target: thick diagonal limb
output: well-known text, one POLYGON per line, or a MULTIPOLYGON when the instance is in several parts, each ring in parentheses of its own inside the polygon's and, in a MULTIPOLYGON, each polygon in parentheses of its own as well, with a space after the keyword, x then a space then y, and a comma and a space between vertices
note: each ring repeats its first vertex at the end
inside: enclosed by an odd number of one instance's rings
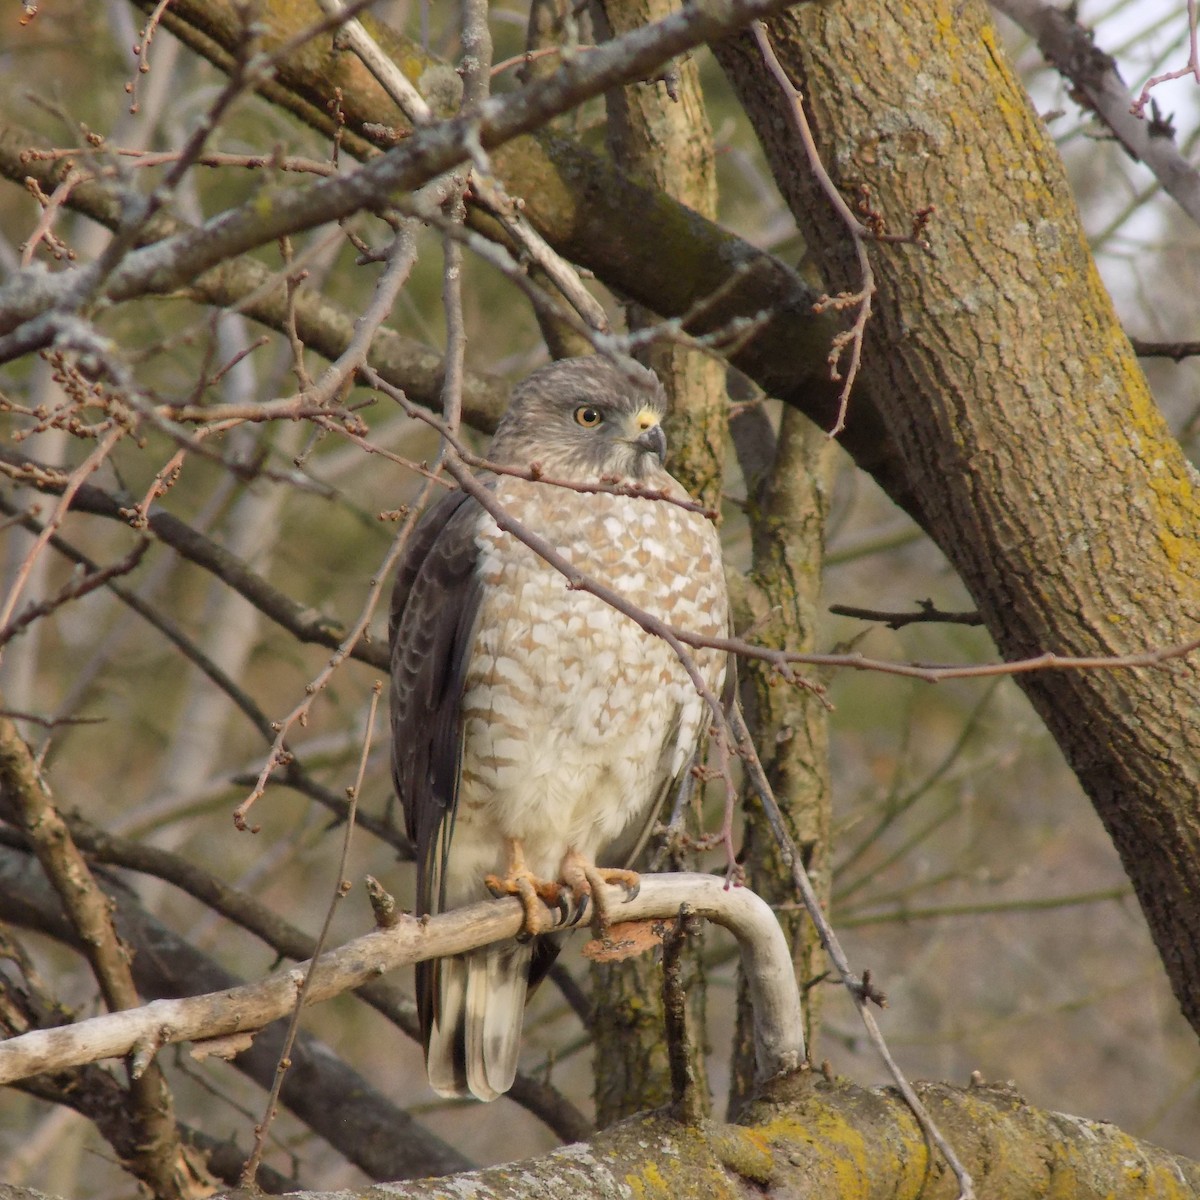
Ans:
POLYGON ((551 907, 557 907, 566 916, 562 884, 538 878, 526 865, 521 841, 506 838, 506 868, 503 877, 490 874, 484 877, 485 885, 496 897, 514 895, 520 899, 525 911, 525 918, 519 940, 526 940, 544 932, 540 901, 551 907))

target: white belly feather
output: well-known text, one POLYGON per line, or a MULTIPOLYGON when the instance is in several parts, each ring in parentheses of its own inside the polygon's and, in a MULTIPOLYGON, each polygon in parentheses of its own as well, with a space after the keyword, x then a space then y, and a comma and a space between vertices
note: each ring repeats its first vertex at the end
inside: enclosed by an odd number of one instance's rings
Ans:
MULTIPOLYGON (((606 850, 639 831, 666 784, 684 769, 710 714, 671 647, 592 594, 569 590, 565 577, 485 517, 476 536, 485 591, 463 698, 464 740, 460 791, 447 874, 447 904, 454 906, 484 896, 482 877, 505 869, 503 838, 522 841, 528 867, 541 878, 556 879, 568 849, 604 865, 606 850)), ((555 501, 555 549, 581 570, 672 625, 706 635, 723 636, 728 624, 716 532, 703 517, 666 503, 625 497, 563 493, 555 501)), ((520 521, 546 503, 547 488, 512 478, 500 481, 497 499, 520 521)), ((724 655, 701 650, 694 656, 710 688, 720 692, 724 655)))

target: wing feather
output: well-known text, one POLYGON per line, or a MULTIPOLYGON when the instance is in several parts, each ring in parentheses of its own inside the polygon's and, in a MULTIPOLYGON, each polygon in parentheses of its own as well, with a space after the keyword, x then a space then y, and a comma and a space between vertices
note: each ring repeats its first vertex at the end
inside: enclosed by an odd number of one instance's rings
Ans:
MULTIPOLYGON (((461 698, 481 600, 475 535, 481 515, 478 504, 459 491, 447 494, 424 515, 396 575, 390 618, 392 770, 416 857, 416 904, 419 914, 436 913, 443 907, 445 866, 453 829, 462 753, 461 698)), ((437 1013, 443 971, 449 971, 448 984, 462 984, 460 964, 432 961, 416 965, 416 996, 427 1057, 437 1013)))
POLYGON ((397 574, 390 619, 392 764, 394 781, 417 854, 417 902, 422 913, 437 911, 436 890, 456 803, 462 747, 460 702, 480 601, 475 533, 481 513, 476 503, 461 492, 447 494, 422 519, 397 574))

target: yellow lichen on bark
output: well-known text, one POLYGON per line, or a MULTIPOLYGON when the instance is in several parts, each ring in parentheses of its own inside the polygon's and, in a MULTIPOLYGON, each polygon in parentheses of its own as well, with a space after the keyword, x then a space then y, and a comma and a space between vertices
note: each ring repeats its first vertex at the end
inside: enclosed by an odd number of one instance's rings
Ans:
MULTIPOLYGON (((927 253, 908 245, 868 244, 877 289, 860 376, 904 465, 903 495, 958 570, 1006 657, 1127 653, 1170 647, 1195 637, 1200 606, 1200 507, 1195 478, 1151 395, 1093 262, 1057 151, 1004 56, 982 0, 894 0, 864 8, 850 0, 792 8, 768 23, 778 57, 803 94, 821 159, 842 195, 852 204, 865 194, 893 232, 903 232, 920 209, 935 205, 927 253)), ((1129 872, 1184 1011, 1200 1030, 1200 911, 1190 900, 1200 841, 1193 800, 1200 787, 1200 676, 1188 662, 1156 670, 1026 674, 1020 680, 1093 800, 1129 872)), ((788 103, 764 73, 752 39, 740 36, 717 50, 763 137, 777 180, 809 235, 809 247, 830 291, 855 291, 861 283, 853 244, 778 114, 788 103)))

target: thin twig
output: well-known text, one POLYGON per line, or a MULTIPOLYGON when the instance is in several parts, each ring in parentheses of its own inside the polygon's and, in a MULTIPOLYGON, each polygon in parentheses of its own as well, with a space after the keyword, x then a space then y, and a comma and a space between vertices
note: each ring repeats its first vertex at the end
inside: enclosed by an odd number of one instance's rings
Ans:
POLYGON ((1196 0, 1187 0, 1188 34, 1189 54, 1187 62, 1184 67, 1152 77, 1143 87, 1138 97, 1131 106, 1130 113, 1139 118, 1143 117, 1145 106, 1150 101, 1150 91, 1161 83, 1179 79, 1190 74, 1200 84, 1200 49, 1198 49, 1197 6, 1196 0))
POLYGON ((759 797, 779 846, 781 859, 789 868, 805 908, 858 1011, 869 1038, 925 1134, 944 1156, 959 1182, 960 1200, 973 1200, 975 1194, 972 1180, 892 1056, 868 1004, 879 997, 871 988, 869 978, 855 975, 807 874, 802 857, 792 841, 772 789, 756 753, 753 739, 738 705, 730 715, 730 724, 754 791, 759 797))
POLYGON ((775 53, 763 22, 756 20, 750 26, 766 66, 790 101, 787 110, 789 122, 803 147, 810 167, 823 192, 850 235, 855 250, 860 278, 860 288, 856 293, 824 298, 814 309, 856 307, 856 316, 850 330, 835 337, 830 354, 830 377, 835 381, 842 379, 837 415, 828 436, 836 437, 844 428, 851 390, 859 369, 866 326, 871 314, 872 302, 876 290, 873 272, 866 249, 866 241, 873 234, 851 210, 830 177, 822 161, 804 110, 803 95, 787 74, 775 53), (849 345, 849 361, 843 376, 840 372, 839 363, 849 345))
MULTIPOLYGON (((1070 84, 1071 97, 1094 113, 1134 161, 1144 164, 1194 223, 1200 224, 1200 173, 1170 137, 1157 135, 1154 126, 1132 114, 1137 103, 1121 77, 1112 57, 1095 44, 1093 31, 1077 23, 1072 5, 1062 6, 1042 0, 992 0, 992 6, 1012 20, 1037 41, 1041 53, 1070 84)), ((1195 55, 1196 26, 1193 8, 1194 0, 1189 1, 1189 19, 1193 59, 1195 55)))
POLYGON ((373 687, 363 738, 363 742, 355 782, 347 791, 349 803, 336 884, 312 956, 299 987, 262 1119, 256 1127, 254 1145, 242 1171, 241 1187, 252 1187, 258 1171, 270 1126, 277 1113, 277 1105, 284 1078, 289 1067, 291 1050, 298 1032, 301 1015, 337 909, 351 887, 347 878, 349 855, 357 807, 374 728, 379 699, 383 689, 383 684, 377 680, 373 687))
POLYGON ((392 542, 375 576, 371 579, 366 599, 356 621, 319 673, 306 685, 304 698, 287 716, 273 724, 275 736, 266 761, 248 797, 234 810, 233 819, 237 829, 258 832, 258 828, 247 826, 246 813, 265 792, 269 780, 277 768, 288 764, 293 757, 285 742, 294 724, 307 724, 308 714, 317 696, 324 690, 333 674, 343 665, 369 624, 383 591, 416 523, 415 514, 408 519, 392 542))
POLYGON ((116 444, 128 431, 122 426, 114 422, 106 434, 84 461, 67 476, 58 502, 18 568, 0 612, 0 628, 8 626, 22 591, 36 560, 54 532, 58 529, 70 508, 73 499, 83 486, 88 476, 98 469, 116 444))
POLYGON ((401 223, 388 248, 385 268, 376 283, 371 301, 355 321, 353 336, 341 355, 327 367, 316 382, 297 396, 296 400, 326 408, 343 389, 347 388, 353 377, 368 357, 375 335, 391 313, 398 295, 407 281, 417 257, 416 241, 413 228, 407 223, 401 223))
MULTIPOLYGON (((882 924, 906 924, 913 921, 946 919, 954 917, 1022 914, 1131 899, 1134 894, 1130 884, 1103 890, 1062 896, 1033 897, 1023 900, 938 905, 918 907, 901 904, 886 910, 853 914, 839 915, 839 923, 843 929, 882 924)), ((775 906, 782 909, 792 906, 786 904, 775 906)))
POLYGON ((149 539, 141 538, 126 556, 104 568, 87 571, 67 582, 54 597, 30 605, 8 625, 0 630, 0 647, 6 643, 35 621, 46 616, 65 604, 80 598, 122 576, 130 573, 138 566, 150 544, 149 539))
POLYGON ((971 626, 982 626, 984 622, 981 614, 976 611, 943 611, 936 608, 931 600, 918 601, 919 611, 912 613, 902 613, 836 604, 829 606, 829 613, 867 621, 880 622, 895 630, 911 624, 924 623, 944 623, 971 626))

